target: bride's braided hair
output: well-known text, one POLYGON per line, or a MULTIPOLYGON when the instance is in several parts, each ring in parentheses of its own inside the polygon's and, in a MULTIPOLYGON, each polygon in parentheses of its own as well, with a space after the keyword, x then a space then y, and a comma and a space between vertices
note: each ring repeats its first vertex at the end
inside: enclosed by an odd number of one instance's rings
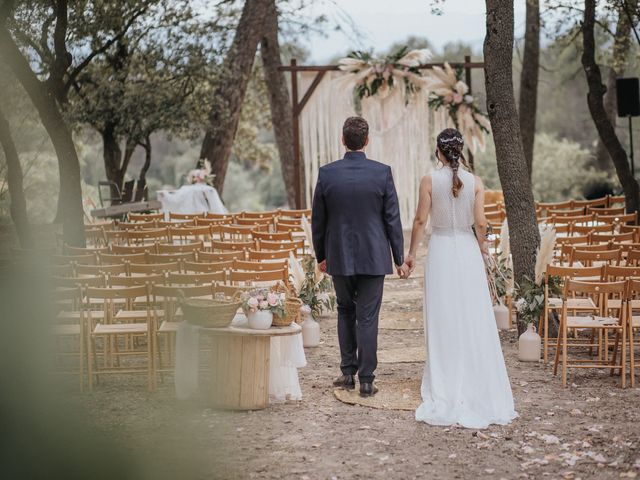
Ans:
POLYGON ((466 161, 463 154, 464 141, 461 134, 458 130, 451 128, 447 128, 440 133, 437 138, 437 145, 438 149, 445 158, 453 171, 453 181, 452 190, 453 196, 457 198, 460 190, 465 186, 457 174, 460 166, 460 161, 466 166, 466 161))

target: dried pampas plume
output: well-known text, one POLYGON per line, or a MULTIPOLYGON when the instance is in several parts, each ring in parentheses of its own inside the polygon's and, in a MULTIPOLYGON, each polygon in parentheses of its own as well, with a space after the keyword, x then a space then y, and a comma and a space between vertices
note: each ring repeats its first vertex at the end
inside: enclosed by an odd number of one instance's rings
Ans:
POLYGON ((315 253, 313 245, 313 239, 312 235, 311 226, 309 222, 306 217, 303 214, 301 222, 305 234, 306 240, 310 248, 311 255, 315 258, 315 253))
POLYGON ((535 270, 535 285, 541 285, 545 275, 547 267, 553 261, 556 238, 556 230, 548 225, 542 233, 540 246, 537 252, 535 270))
POLYGON ((500 253, 499 255, 501 259, 508 259, 510 255, 510 241, 508 224, 508 220, 506 218, 502 224, 500 232, 500 253))
POLYGON ((304 270, 299 261, 291 252, 288 259, 290 273, 292 280, 292 285, 295 290, 296 294, 300 294, 304 285, 305 279, 305 274, 304 270))

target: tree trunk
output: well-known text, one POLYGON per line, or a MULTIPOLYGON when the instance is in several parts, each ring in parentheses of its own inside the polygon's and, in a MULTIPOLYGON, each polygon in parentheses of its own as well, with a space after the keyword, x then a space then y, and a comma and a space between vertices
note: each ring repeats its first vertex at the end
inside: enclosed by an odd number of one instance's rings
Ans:
MULTIPOLYGON (((613 61, 607 75, 606 92, 604 98, 604 107, 612 125, 615 129, 617 121, 616 88, 616 79, 624 74, 630 45, 631 24, 623 5, 618 8, 618 19, 614 36, 614 42, 612 55, 613 61)), ((606 171, 612 169, 612 165, 611 158, 603 142, 599 138, 596 147, 596 155, 595 159, 597 168, 606 171)), ((627 0, 626 5, 632 12, 637 9, 638 0, 627 0)))
POLYGON ((44 83, 40 82, 3 23, 0 27, 0 52, 8 65, 29 96, 51 140, 58 159, 60 185, 59 202, 63 227, 63 236, 65 243, 75 246, 81 246, 85 245, 80 167, 78 158, 71 132, 66 123, 59 109, 55 99, 44 83))
POLYGON ((287 193, 288 203, 291 208, 296 208, 296 185, 303 189, 304 181, 296 177, 294 165, 293 130, 291 103, 284 72, 277 70, 282 65, 278 37, 278 14, 275 0, 270 0, 264 27, 264 36, 261 43, 261 55, 264 68, 265 80, 268 89, 271 112, 271 117, 282 168, 282 174, 287 193))
MULTIPOLYGON (((487 98, 487 109, 491 123, 496 152, 498 171, 504 195, 513 255, 515 282, 521 283, 528 278, 533 280, 536 254, 540 238, 537 225, 534 201, 529 173, 522 145, 514 95, 512 76, 513 44, 514 40, 514 17, 513 2, 509 0, 486 0, 486 35, 484 43, 485 79, 487 98)), ((520 333, 523 329, 523 325, 519 323, 518 328, 520 333)))
POLYGON ((233 144, 238 125, 243 101, 251 74, 257 47, 262 37, 264 20, 270 0, 246 0, 232 45, 225 59, 218 83, 212 94, 213 107, 209 115, 209 125, 202 145, 200 158, 209 160, 212 167, 212 173, 216 175, 214 184, 221 195, 233 144))
POLYGON ((606 89, 602 82, 601 71, 595 60, 595 36, 594 32, 596 0, 585 0, 585 7, 583 27, 583 47, 582 62, 585 72, 589 89, 587 99, 590 112, 600 138, 611 158, 626 198, 626 207, 629 212, 638 211, 640 204, 640 189, 638 183, 632 174, 626 153, 616 134, 615 129, 605 109, 603 99, 606 89))
MULTIPOLYGON (((103 159, 105 168, 106 178, 115 184, 111 188, 111 199, 119 197, 122 191, 123 185, 124 175, 121 170, 122 152, 117 138, 114 133, 115 125, 111 124, 107 124, 101 132, 103 143, 103 159)), ((111 205, 119 202, 112 200, 111 205)))
POLYGON ((539 0, 526 0, 526 24, 524 50, 521 76, 520 81, 519 113, 520 129, 525 157, 530 177, 532 173, 537 107, 537 97, 539 70, 540 38, 540 9, 539 0))
POLYGON ((145 143, 142 145, 145 151, 145 160, 143 165, 141 168, 139 176, 139 182, 144 181, 146 182, 146 174, 150 167, 151 163, 152 147, 150 139, 150 135, 147 135, 145 139, 145 143))
POLYGON ((23 188, 23 174, 17 150, 13 141, 9 124, 1 109, 0 112, 0 143, 4 151, 7 165, 7 180, 10 197, 10 213, 16 229, 20 244, 22 248, 33 248, 33 239, 28 219, 27 206, 23 188))

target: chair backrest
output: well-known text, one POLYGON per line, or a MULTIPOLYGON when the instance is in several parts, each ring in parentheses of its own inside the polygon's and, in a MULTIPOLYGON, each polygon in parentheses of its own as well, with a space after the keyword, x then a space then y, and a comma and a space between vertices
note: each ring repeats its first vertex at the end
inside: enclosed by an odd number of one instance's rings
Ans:
POLYGON ((569 209, 573 208, 573 201, 571 200, 561 202, 536 202, 536 208, 542 211, 547 212, 550 210, 554 210, 569 209))
POLYGON ((245 250, 237 250, 236 251, 220 252, 213 252, 199 251, 197 255, 197 262, 226 262, 231 261, 235 259, 245 259, 245 250))
POLYGON ((153 220, 152 221, 138 222, 119 222, 116 227, 121 230, 127 230, 125 231, 134 230, 144 230, 157 229, 157 221, 153 220))
POLYGON ((640 249, 636 250, 635 249, 627 252, 626 261, 627 261, 627 265, 640 265, 640 249))
POLYGON ((632 213, 616 215, 596 215, 596 221, 606 223, 616 223, 621 224, 626 223, 630 223, 637 224, 637 212, 632 213))
POLYGON ((305 240, 298 240, 290 242, 276 242, 265 240, 257 240, 256 243, 259 250, 297 250, 304 251, 305 245, 305 240))
POLYGON ((255 240, 280 241, 291 242, 294 240, 291 232, 275 232, 273 233, 254 230, 251 233, 253 239, 255 240))
POLYGON ((221 225, 217 227, 219 233, 222 241, 245 242, 252 238, 252 231, 257 227, 253 225, 221 225))
POLYGON ((131 254, 135 254, 156 253, 157 249, 155 242, 154 244, 140 245, 133 246, 127 245, 111 245, 111 253, 120 255, 124 254, 127 255, 131 254))
POLYGON ((133 244, 137 244, 152 243, 162 241, 169 241, 169 232, 167 228, 157 228, 159 229, 137 230, 130 230, 126 231, 126 240, 129 245, 133 244))
POLYGON ((594 233, 591 237, 591 243, 601 243, 620 242, 618 243, 627 242, 633 242, 635 239, 635 233, 629 232, 630 233, 612 234, 608 234, 594 233))
POLYGON ((174 285, 192 285, 216 282, 227 283, 227 272, 223 270, 221 271, 212 271, 204 273, 169 273, 167 277, 167 283, 174 285))
POLYGON ((196 220, 175 220, 171 221, 157 221, 157 228, 185 228, 194 227, 197 225, 196 220))
POLYGON ((149 274, 154 273, 173 272, 177 272, 181 270, 180 262, 168 262, 166 263, 144 264, 130 263, 129 268, 130 274, 149 274))
POLYGON ((178 286, 174 285, 154 285, 152 288, 152 294, 155 301, 158 297, 162 297, 166 299, 176 300, 182 297, 189 298, 211 296, 213 299, 214 293, 214 283, 204 283, 199 285, 182 285, 178 286))
POLYGON ((99 262, 101 264, 120 264, 135 263, 137 264, 142 263, 146 263, 147 259, 147 253, 117 254, 113 254, 98 254, 99 262))
POLYGON ((196 260, 196 256, 195 252, 177 252, 179 253, 153 254, 148 254, 147 259, 147 263, 164 263, 173 262, 194 261, 196 260))
POLYGON ((598 215, 614 216, 621 215, 625 214, 626 210, 624 206, 616 207, 612 207, 608 208, 595 206, 587 206, 587 213, 594 213, 598 215))
POLYGON ((572 265, 577 262, 580 262, 586 266, 591 266, 595 262, 601 262, 612 263, 618 266, 621 259, 621 250, 590 251, 580 250, 574 249, 570 258, 570 264, 572 265))
POLYGON ((207 242, 211 240, 212 234, 211 226, 194 226, 196 227, 176 228, 174 227, 170 228, 170 237, 172 241, 178 240, 184 243, 192 243, 195 241, 205 241, 207 242))
POLYGON ((185 214, 169 212, 169 219, 172 220, 193 220, 198 218, 202 218, 204 217, 204 213, 191 214, 185 214))
POLYGON ((575 279, 579 279, 592 281, 596 279, 600 281, 603 277, 603 267, 601 266, 582 267, 568 266, 562 266, 551 264, 547 266, 546 276, 556 276, 565 279, 570 278, 575 279))
POLYGON ((213 251, 227 252, 232 251, 245 251, 253 247, 254 243, 253 241, 245 242, 234 242, 216 241, 212 241, 211 246, 213 251))
POLYGON ((52 282, 55 287, 73 288, 80 287, 84 288, 89 287, 105 287, 105 277, 102 275, 82 275, 84 276, 68 277, 53 277, 52 282))
POLYGON ((164 213, 159 212, 157 213, 146 213, 148 214, 140 213, 129 213, 128 218, 129 222, 151 222, 160 220, 164 220, 164 213))
POLYGON ((608 207, 608 197, 605 196, 597 199, 587 200, 573 200, 571 204, 575 207, 608 207))
POLYGON ((274 224, 274 221, 272 217, 266 218, 250 218, 236 217, 235 224, 240 226, 267 227, 274 224))
POLYGON ((240 283, 249 284, 265 282, 283 282, 288 285, 288 269, 284 268, 279 270, 259 271, 239 271, 233 270, 230 272, 229 279, 232 284, 236 284, 240 283))
MULTIPOLYGON (((640 295, 640 279, 631 278, 627 282, 627 296, 629 299, 636 298, 640 295)), ((629 302, 629 308, 632 309, 632 302, 629 302)))
POLYGON ((585 245, 590 243, 590 234, 586 235, 577 236, 561 237, 556 237, 556 245, 564 245, 568 244, 572 245, 579 244, 585 244, 585 245))
POLYGON ((636 266, 619 266, 605 265, 604 270, 603 279, 607 281, 611 281, 624 280, 629 278, 634 277, 640 278, 640 267, 636 266))
POLYGON ((610 207, 615 206, 613 205, 621 204, 625 205, 626 203, 626 197, 623 195, 615 196, 611 195, 609 196, 608 197, 608 201, 607 206, 610 207))
POLYGON ((273 219, 278 215, 278 211, 253 212, 244 211, 238 216, 246 219, 273 219))
POLYGON ((277 259, 279 260, 265 261, 245 261, 237 260, 233 261, 232 268, 233 270, 256 271, 261 271, 278 270, 288 268, 288 259, 277 259))
POLYGON ((106 229, 104 231, 104 236, 108 244, 112 246, 126 242, 127 231, 124 230, 106 229))
POLYGON ((65 244, 63 247, 63 251, 65 255, 79 256, 86 255, 94 255, 98 253, 108 253, 110 248, 106 246, 102 247, 86 247, 88 248, 70 246, 65 244))
POLYGON ((301 224, 300 223, 278 222, 276 225, 276 231, 279 232, 289 232, 293 233, 300 232, 304 232, 304 230, 301 224))
POLYGON ((219 218, 221 219, 213 218, 200 218, 196 219, 196 225, 201 226, 210 226, 229 225, 234 223, 234 217, 230 216, 227 218, 219 218))
POLYGON ((123 287, 127 287, 139 285, 149 285, 162 284, 166 283, 166 277, 162 274, 148 274, 146 275, 137 275, 131 276, 117 275, 109 276, 107 280, 109 285, 113 287, 119 286, 123 287))
POLYGON ((291 209, 278 209, 278 216, 282 218, 283 217, 293 219, 300 219, 304 216, 310 218, 312 213, 312 209, 297 209, 299 210, 291 209))
POLYGON ((571 231, 573 235, 587 235, 591 233, 613 233, 614 228, 614 224, 598 224, 596 225, 572 225, 571 231))
POLYGON ((561 261, 566 261, 570 258, 574 250, 589 251, 602 251, 611 250, 610 244, 584 245, 562 244, 560 251, 560 257, 561 261))
POLYGON ((148 285, 136 285, 138 286, 122 287, 109 287, 105 288, 101 287, 90 287, 86 289, 85 294, 87 300, 94 299, 107 301, 120 299, 129 300, 137 299, 139 297, 146 297, 149 299, 150 290, 148 285))
POLYGON ((112 264, 90 265, 75 265, 75 271, 77 275, 123 275, 127 273, 127 268, 126 264, 122 263, 116 263, 112 264))
POLYGON ((250 290, 247 288, 234 285, 230 285, 214 284, 214 290, 215 294, 223 293, 225 297, 232 298, 239 292, 250 290))
POLYGON ((97 258, 98 254, 92 253, 91 254, 71 255, 54 255, 51 257, 52 263, 60 265, 63 264, 76 264, 95 265, 98 263, 97 258))
POLYGON ((161 244, 163 243, 157 245, 157 253, 162 254, 178 253, 197 252, 203 249, 204 245, 202 241, 195 242, 178 244, 161 244))
POLYGON ((229 261, 215 262, 184 262, 183 267, 186 272, 219 272, 233 268, 234 260, 227 260, 229 261))
POLYGON ((585 223, 594 222, 595 218, 595 214, 591 214, 587 215, 577 215, 573 216, 559 215, 552 215, 547 218, 547 223, 553 224, 557 223, 561 224, 566 223, 574 223, 572 224, 581 223, 585 223))
POLYGON ((296 253, 295 249, 283 250, 252 250, 248 250, 247 255, 248 260, 253 261, 266 261, 273 260, 288 259, 291 253, 296 253))
POLYGON ((85 237, 87 244, 97 246, 106 246, 107 240, 105 233, 105 229, 102 227, 97 227, 93 228, 85 228, 85 237))
POLYGON ((227 220, 231 219, 232 220, 234 219, 236 215, 227 213, 228 214, 209 213, 211 212, 204 214, 204 218, 210 219, 221 220, 227 220))
POLYGON ((548 210, 548 215, 556 217, 577 217, 585 215, 585 210, 584 206, 579 208, 565 209, 552 209, 548 210))

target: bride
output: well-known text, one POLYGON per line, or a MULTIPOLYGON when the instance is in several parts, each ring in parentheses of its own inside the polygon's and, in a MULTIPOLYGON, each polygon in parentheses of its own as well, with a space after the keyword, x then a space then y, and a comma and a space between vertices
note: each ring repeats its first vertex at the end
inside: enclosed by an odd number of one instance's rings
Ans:
POLYGON ((422 382, 421 393, 423 402, 416 411, 416 420, 435 425, 448 425, 457 424, 469 428, 485 428, 491 424, 506 424, 517 417, 495 322, 482 255, 488 255, 484 209, 484 188, 481 179, 460 168, 460 162, 464 162, 463 151, 464 141, 459 131, 445 128, 437 137, 436 157, 443 166, 421 180, 420 197, 412 232, 410 250, 405 263, 406 276, 415 269, 415 256, 430 214, 432 229, 425 266, 424 320, 427 349, 427 359, 422 382))

